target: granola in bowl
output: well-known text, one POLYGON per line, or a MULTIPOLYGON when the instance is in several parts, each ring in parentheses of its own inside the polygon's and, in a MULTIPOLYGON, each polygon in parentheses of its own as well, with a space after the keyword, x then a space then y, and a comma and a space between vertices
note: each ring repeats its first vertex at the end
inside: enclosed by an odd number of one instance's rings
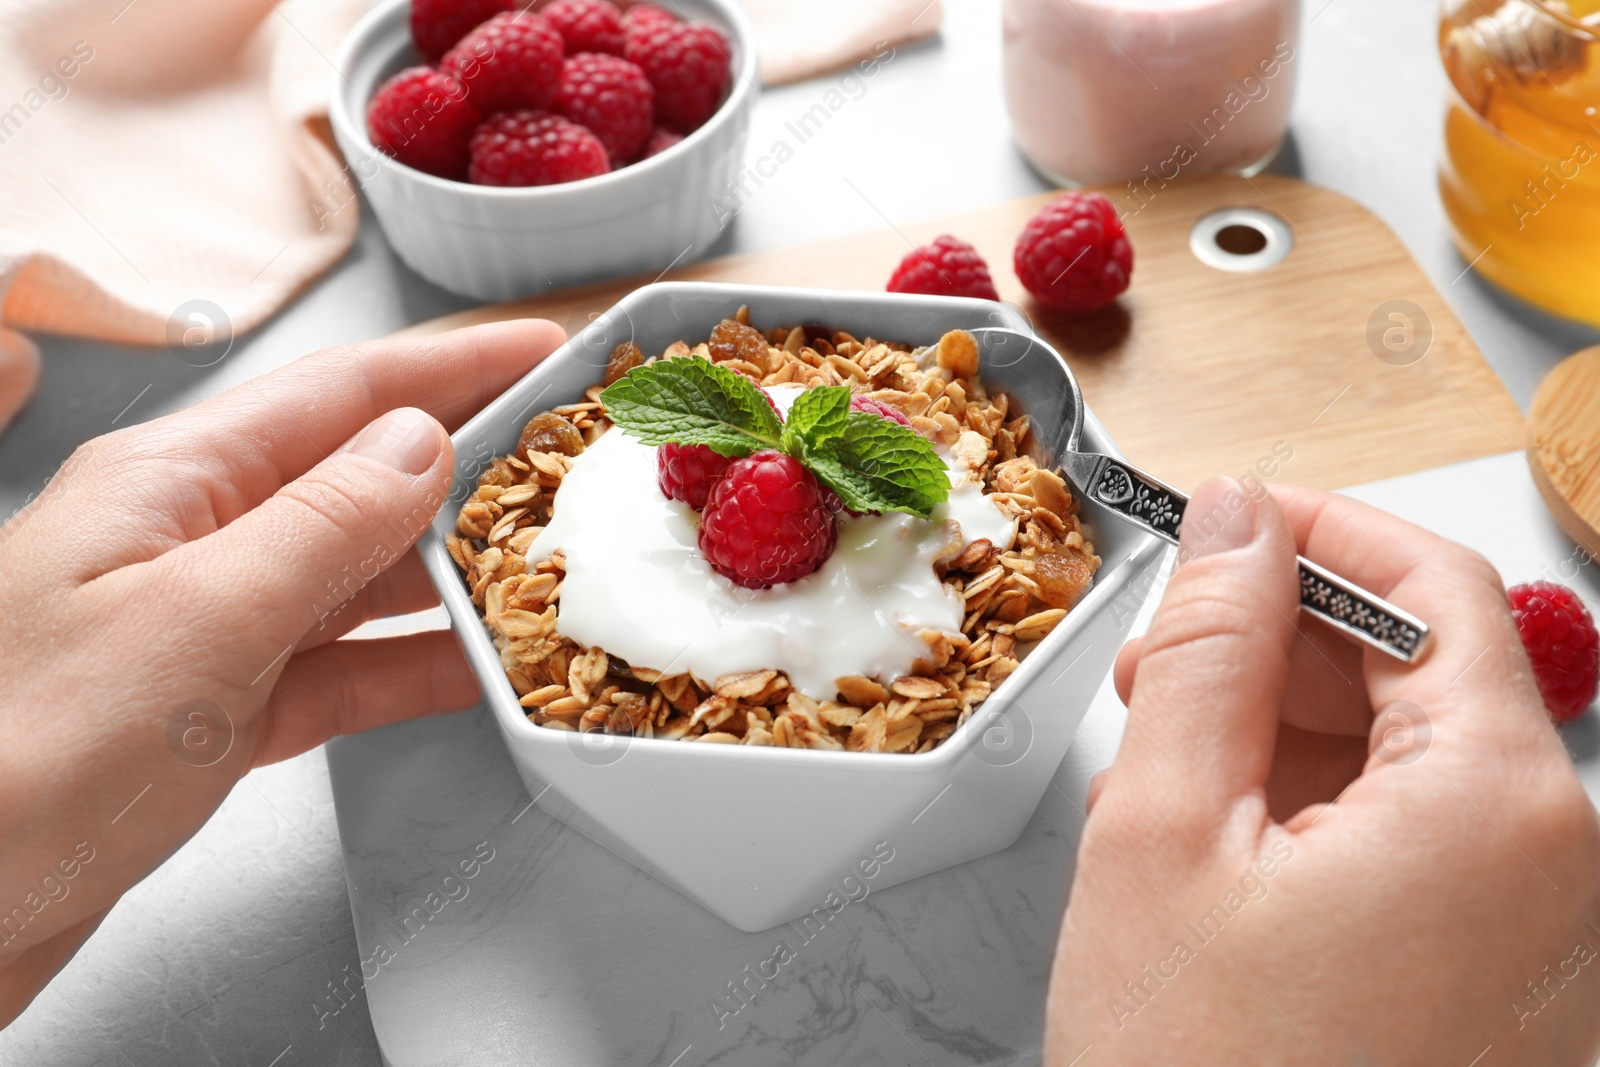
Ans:
MULTIPOLYGON (((541 727, 715 743, 896 753, 926 753, 948 739, 1090 587, 1100 562, 1078 519, 1078 505, 1059 474, 1034 462, 1028 419, 1007 395, 984 390, 973 336, 955 330, 924 350, 804 325, 757 331, 742 308, 701 343, 676 342, 651 361, 631 343, 616 347, 605 375, 578 403, 551 408, 528 421, 516 450, 486 467, 448 542, 529 720, 541 727), (846 386, 853 411, 874 412, 906 430, 875 424, 897 447, 911 440, 949 471, 949 499, 935 507, 860 494, 808 446, 790 447, 819 473, 813 488, 831 501, 825 549, 813 572, 764 588, 744 588, 695 552, 702 516, 687 504, 667 501, 651 479, 658 453, 639 442, 623 406, 602 404, 601 391, 675 360, 701 360, 759 383, 786 430, 799 423, 793 407, 807 391, 846 386), (608 471, 632 470, 622 501, 656 509, 591 519, 589 524, 639 537, 639 551, 618 553, 618 568, 643 567, 670 556, 672 582, 685 575, 712 605, 719 641, 746 636, 755 661, 727 671, 696 670, 693 653, 620 656, 621 631, 593 625, 594 580, 585 587, 568 550, 574 516, 595 514, 614 502, 594 492, 603 452, 608 471), (866 611, 870 625, 784 626, 850 610, 866 611), (878 564, 899 569, 868 580, 848 568, 875 551, 878 564), (816 657, 782 644, 785 630, 798 631, 816 657), (581 640, 598 632, 617 634, 617 640, 581 640), (898 601, 880 590, 910 590, 898 601)), ((672 628, 670 589, 636 588, 632 605, 659 625, 632 625, 628 638, 672 628)), ((651 571, 635 569, 627 581, 649 587, 651 571)))

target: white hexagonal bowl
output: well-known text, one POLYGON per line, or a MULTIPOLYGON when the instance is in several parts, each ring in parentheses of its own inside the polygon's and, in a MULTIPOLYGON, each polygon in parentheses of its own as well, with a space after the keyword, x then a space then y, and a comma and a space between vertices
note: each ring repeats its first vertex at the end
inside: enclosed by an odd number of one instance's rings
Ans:
MULTIPOLYGON (((949 329, 998 325, 1029 331, 1025 316, 1010 306, 972 299, 668 282, 639 288, 569 341, 454 434, 458 472, 451 496, 420 548, 529 794, 551 813, 744 931, 764 930, 837 902, 840 885, 865 884, 877 890, 1006 848, 1021 836, 1154 580, 1162 545, 1087 502, 1083 510, 1103 562, 1092 589, 959 731, 931 753, 900 755, 723 746, 554 731, 531 724, 503 672, 500 658, 445 544, 461 500, 472 492, 483 465, 515 448, 523 423, 536 412, 576 400, 600 378, 612 347, 630 338, 651 355, 680 339, 696 342, 744 303, 761 327, 808 323, 916 344, 931 343, 949 329)), ((1055 441, 1065 416, 1064 367, 1036 348, 1012 365, 982 367, 985 384, 1011 392, 1032 418, 1042 441, 1055 441)), ((1115 448, 1091 413, 1084 429, 1084 448, 1115 453, 1115 448)))

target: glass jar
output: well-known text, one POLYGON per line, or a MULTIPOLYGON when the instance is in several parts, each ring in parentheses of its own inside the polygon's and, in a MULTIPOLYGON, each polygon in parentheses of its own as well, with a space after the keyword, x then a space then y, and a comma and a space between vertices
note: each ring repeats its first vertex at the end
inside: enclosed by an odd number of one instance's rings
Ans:
POLYGON ((1442 199, 1460 255, 1483 275, 1526 301, 1561 315, 1600 325, 1600 82, 1600 0, 1444 0, 1439 39, 1440 54, 1453 89, 1448 106, 1439 182, 1442 199))
POLYGON ((1231 172, 1254 174, 1271 162, 1284 136, 1295 77, 1299 0, 1005 0, 1003 11, 1005 92, 1016 138, 1024 154, 1045 177, 1064 185, 1132 180, 1150 186, 1188 173, 1231 172))

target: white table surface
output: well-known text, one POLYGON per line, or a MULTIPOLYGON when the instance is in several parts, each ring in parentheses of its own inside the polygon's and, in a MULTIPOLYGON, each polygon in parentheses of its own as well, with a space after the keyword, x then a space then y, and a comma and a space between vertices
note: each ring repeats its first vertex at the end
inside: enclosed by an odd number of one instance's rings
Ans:
MULTIPOLYGON (((741 933, 554 818, 548 789, 524 787, 485 708, 334 741, 327 750, 361 957, 382 963, 372 974, 348 972, 348 994, 321 996, 319 1009, 344 1015, 363 1003, 372 1017, 386 1067, 562 1067, 576 1063, 630 1067, 826 1067, 867 1064, 901 1067, 1039 1067, 1046 985, 1092 774, 1112 761, 1126 714, 1109 681, 1101 686, 1069 750, 1017 843, 1001 852, 870 894, 803 941, 788 927, 741 933), (733 1015, 726 985, 783 941, 796 958, 733 1015), (433 918, 416 910, 455 862, 488 846, 494 858, 433 918)), ((1586 565, 1542 507, 1522 455, 1512 452, 1352 489, 1351 494, 1471 544, 1491 559, 1508 583, 1551 577, 1572 583, 1600 611, 1600 568, 1586 565), (1503 518, 1486 524, 1484 499, 1502 504, 1503 518)), ((1600 719, 1592 714, 1562 732, 1590 790, 1600 789, 1600 719)), ((1159 581, 1133 631, 1144 631, 1165 582, 1159 581)))
MULTIPOLYGON (((363 998, 318 1027, 317 1004, 332 979, 358 960, 324 756, 314 753, 256 773, 239 785, 207 827, 119 904, 79 956, 0 1039, 0 1064, 29 1065, 376 1065, 380 1058, 363 998)), ((1596 333, 1532 312, 1467 275, 1446 236, 1433 178, 1444 85, 1434 49, 1434 5, 1423 0, 1307 0, 1291 143, 1276 168, 1353 196, 1393 227, 1439 288, 1524 408, 1543 373, 1564 354, 1597 340, 1596 333)), ((760 249, 972 207, 1044 189, 1012 149, 999 88, 998 4, 993 0, 945 0, 948 18, 939 39, 905 49, 745 207, 719 253, 760 249), (966 152, 963 167, 920 167, 913 182, 886 169, 853 172, 854 189, 833 170, 837 158, 948 158, 966 152)), ((344 263, 214 368, 192 369, 165 352, 46 337, 44 382, 31 406, 0 439, 0 514, 8 514, 41 485, 78 442, 118 426, 165 413, 322 346, 373 337, 468 304, 425 283, 397 262, 368 217, 344 263)), ((1121 721, 1113 701, 1091 714, 1059 778, 1082 785, 1112 754, 1121 721)), ((768 92, 758 103, 750 145, 752 158, 831 84, 827 79, 768 92)), ((1538 527, 1547 540, 1509 561, 1529 578, 1571 555, 1526 492, 1525 509, 1505 530, 1538 527)), ((1567 734, 1592 791, 1600 787, 1600 728, 1592 718, 1567 734)), ((1501 460, 1467 476, 1509 479, 1516 465, 1501 460)), ((1416 506, 1416 494, 1390 492, 1396 505, 1416 506)))

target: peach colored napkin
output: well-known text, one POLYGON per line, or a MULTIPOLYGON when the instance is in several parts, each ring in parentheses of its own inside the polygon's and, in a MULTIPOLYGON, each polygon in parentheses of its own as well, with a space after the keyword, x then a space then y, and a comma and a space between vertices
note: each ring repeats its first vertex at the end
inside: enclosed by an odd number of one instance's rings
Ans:
POLYGON ((166 344, 173 311, 197 298, 215 303, 240 333, 258 324, 346 252, 356 231, 356 207, 329 211, 329 189, 348 188, 341 161, 323 132, 331 55, 363 10, 361 0, 38 0, 0 0, 0 235, 0 320, 6 327, 49 331, 133 343, 166 344))
MULTIPOLYGON (((0 328, 0 426, 31 391, 37 359, 30 343, 12 330, 37 330, 139 344, 166 345, 196 321, 174 314, 198 299, 217 306, 235 335, 257 326, 341 257, 354 239, 358 212, 348 176, 326 132, 326 92, 338 43, 368 5, 359 0, 0 0, 0 328)), ((763 79, 769 86, 827 73, 936 31, 943 16, 939 0, 742 0, 757 27, 763 79)))
POLYGON ((898 46, 936 33, 943 18, 940 0, 741 0, 757 31, 762 82, 772 87, 842 69, 878 53, 881 46, 898 46))

